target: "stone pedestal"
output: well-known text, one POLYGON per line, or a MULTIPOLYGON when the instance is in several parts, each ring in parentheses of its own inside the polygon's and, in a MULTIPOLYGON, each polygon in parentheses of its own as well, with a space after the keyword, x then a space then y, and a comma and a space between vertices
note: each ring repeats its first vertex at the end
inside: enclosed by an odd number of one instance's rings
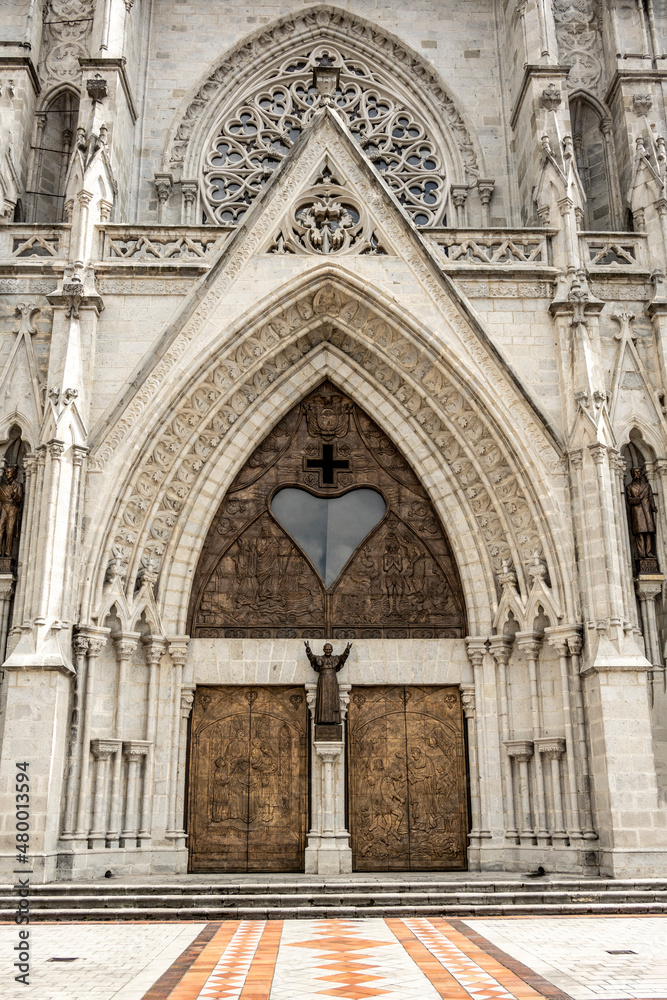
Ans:
POLYGON ((305 851, 305 873, 310 874, 340 874, 352 872, 352 857, 349 841, 349 834, 345 827, 344 742, 315 741, 314 745, 312 791, 312 825, 308 837, 308 845, 305 851))
POLYGON ((593 659, 584 668, 586 704, 590 738, 591 766, 597 829, 600 841, 600 874, 623 878, 640 877, 648 872, 657 877, 667 876, 667 847, 665 843, 664 809, 659 808, 647 686, 647 673, 652 666, 634 646, 626 649, 629 639, 618 648, 602 635, 593 659))
POLYGON ((1 737, 2 755, 0 762, 0 877, 7 882, 13 881, 13 871, 18 868, 33 869, 30 877, 33 882, 45 882, 55 879, 69 713, 70 680, 64 671, 45 668, 10 668, 5 663, 0 714, 3 720, 1 737), (16 864, 16 762, 25 762, 30 790, 30 839, 28 845, 29 865, 16 864))

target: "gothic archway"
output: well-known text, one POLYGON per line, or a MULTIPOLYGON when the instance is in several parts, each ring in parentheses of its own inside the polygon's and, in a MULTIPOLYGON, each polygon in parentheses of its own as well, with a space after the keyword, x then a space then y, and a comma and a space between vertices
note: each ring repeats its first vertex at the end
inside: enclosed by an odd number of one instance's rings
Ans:
POLYGON ((193 637, 302 636, 317 638, 460 638, 466 634, 462 589, 450 546, 431 501, 404 457, 362 408, 327 380, 291 409, 251 455, 230 486, 209 529, 193 584, 188 630, 193 637))

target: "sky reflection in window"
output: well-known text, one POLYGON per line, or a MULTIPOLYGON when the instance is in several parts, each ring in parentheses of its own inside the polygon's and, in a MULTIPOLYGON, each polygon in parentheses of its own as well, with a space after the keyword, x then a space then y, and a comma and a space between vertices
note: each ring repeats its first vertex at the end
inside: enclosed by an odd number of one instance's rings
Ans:
POLYGON ((281 490, 275 495, 271 503, 272 512, 278 521, 307 554, 320 574, 327 587, 331 586, 358 545, 383 517, 387 508, 381 494, 371 489, 356 489, 340 497, 317 497, 301 489, 288 487, 281 490))

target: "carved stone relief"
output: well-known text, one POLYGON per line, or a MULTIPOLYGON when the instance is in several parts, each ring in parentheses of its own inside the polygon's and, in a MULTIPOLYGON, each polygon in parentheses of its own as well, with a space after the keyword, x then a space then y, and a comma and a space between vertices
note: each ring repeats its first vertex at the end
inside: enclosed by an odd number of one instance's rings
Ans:
POLYGON ((95 0, 48 0, 44 13, 44 29, 42 45, 42 57, 38 73, 43 83, 52 85, 62 83, 66 81, 77 82, 81 74, 79 58, 89 56, 89 41, 92 29, 95 0))
MULTIPOLYGON (((160 563, 178 520, 178 514, 207 462, 253 400, 277 378, 324 341, 355 360, 418 421, 444 457, 473 510, 493 568, 500 573, 503 560, 530 562, 542 545, 533 514, 521 484, 477 404, 427 352, 407 339, 402 331, 352 295, 327 284, 271 317, 263 326, 238 339, 177 405, 168 424, 157 434, 153 448, 138 469, 127 500, 120 510, 108 551, 139 565, 143 556, 153 557, 160 563), (314 316, 338 318, 356 332, 354 336, 324 322, 319 328, 302 335, 303 325, 314 316)), ((143 412, 145 404, 159 386, 162 375, 157 371, 145 384, 125 414, 116 421, 112 434, 92 456, 92 468, 102 468, 143 412)), ((274 458, 289 444, 287 426, 281 422, 251 459, 241 475, 252 478, 253 463, 274 458)), ((412 476, 406 462, 377 428, 368 439, 377 433, 384 441, 373 449, 380 464, 389 463, 395 477, 412 476)), ((176 356, 165 361, 167 369, 175 363, 176 356)), ((517 408, 518 426, 526 429, 517 408)))
POLYGON ((387 252, 374 230, 364 206, 342 186, 326 167, 313 187, 302 196, 288 213, 268 251, 275 254, 343 254, 347 253, 383 255, 387 252))
POLYGON ((600 26, 600 15, 597 0, 553 0, 553 8, 560 58, 562 64, 570 66, 567 82, 568 87, 573 90, 583 88, 601 96, 604 85, 602 40, 600 26))
POLYGON ((324 383, 284 418, 267 440, 256 450, 227 493, 209 531, 194 579, 189 634, 202 637, 289 636, 352 638, 382 636, 461 637, 465 627, 462 592, 450 548, 429 499, 403 457, 361 409, 330 383, 324 383), (371 487, 383 497, 385 514, 359 542, 341 572, 330 582, 322 578, 311 550, 289 534, 271 504, 278 491, 286 486, 335 503, 356 489, 371 487))

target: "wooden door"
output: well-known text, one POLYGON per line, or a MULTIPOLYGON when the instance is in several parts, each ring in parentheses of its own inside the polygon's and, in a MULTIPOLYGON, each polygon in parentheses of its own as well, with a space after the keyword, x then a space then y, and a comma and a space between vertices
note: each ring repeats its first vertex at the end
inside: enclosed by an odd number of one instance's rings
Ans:
POLYGON ((348 755, 350 802, 350 827, 354 869, 360 871, 391 871, 465 869, 468 825, 463 717, 459 690, 453 687, 409 686, 361 687, 352 688, 348 717, 348 755))
POLYGON ((306 828, 308 755, 307 748, 307 705, 303 687, 269 686, 197 687, 193 709, 189 775, 189 826, 190 870, 196 872, 282 872, 303 870, 306 828))

